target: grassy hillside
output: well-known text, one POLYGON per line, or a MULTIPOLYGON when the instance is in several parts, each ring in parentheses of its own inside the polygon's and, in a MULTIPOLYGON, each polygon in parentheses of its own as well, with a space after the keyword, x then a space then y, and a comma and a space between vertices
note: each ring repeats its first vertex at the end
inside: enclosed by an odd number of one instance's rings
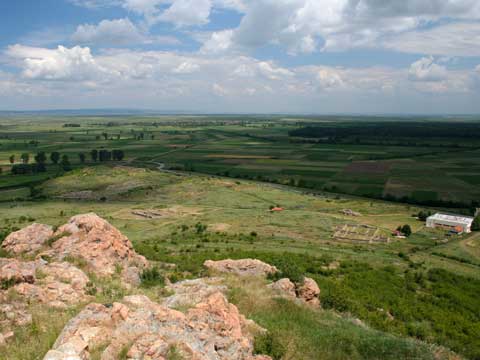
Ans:
POLYGON ((477 300, 480 284, 478 243, 476 235, 446 238, 442 232, 427 229, 412 216, 422 209, 416 207, 344 196, 304 194, 296 189, 252 182, 202 176, 187 176, 122 166, 97 166, 72 171, 35 187, 36 201, 0 202, 0 227, 4 234, 34 221, 54 225, 62 224, 72 215, 93 211, 110 221, 132 240, 136 249, 151 260, 177 263, 177 269, 169 274, 172 281, 203 275, 203 260, 214 259, 255 257, 276 265, 288 275, 305 274, 315 278, 322 289, 321 298, 324 308, 338 311, 360 319, 373 330, 364 331, 342 320, 329 330, 322 327, 335 319, 331 313, 322 313, 317 320, 301 310, 294 312, 290 305, 281 302, 268 305, 273 309, 291 315, 283 320, 273 313, 249 309, 240 289, 231 296, 247 313, 276 334, 269 342, 283 342, 293 331, 301 333, 303 341, 308 342, 304 358, 317 358, 323 354, 323 348, 315 350, 313 345, 321 339, 332 358, 395 358, 389 349, 393 347, 407 358, 429 358, 426 345, 413 346, 411 342, 399 342, 389 335, 380 336, 373 329, 396 336, 408 337, 429 343, 443 345, 469 358, 479 358, 480 305, 477 300), (379 233, 386 237, 399 225, 410 224, 415 233, 407 239, 396 239, 384 244, 362 244, 339 242, 333 236, 335 228, 347 224, 376 226, 379 233), (358 217, 342 215, 342 209, 350 209, 360 213, 358 217), (269 212, 270 206, 284 207, 284 212, 269 212), (317 329, 306 336, 307 327, 317 329))

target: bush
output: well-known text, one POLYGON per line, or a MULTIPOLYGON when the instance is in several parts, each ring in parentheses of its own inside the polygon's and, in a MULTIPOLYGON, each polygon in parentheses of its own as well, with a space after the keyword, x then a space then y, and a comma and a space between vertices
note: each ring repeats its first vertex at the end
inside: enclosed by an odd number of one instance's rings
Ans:
POLYGON ((480 215, 476 216, 473 222, 472 221, 471 230, 474 231, 480 231, 480 215))
POLYGON ((142 286, 147 288, 157 286, 164 286, 165 284, 165 280, 163 276, 160 272, 158 268, 154 267, 150 269, 145 269, 140 276, 142 286))
POLYGON ((286 353, 286 349, 283 341, 281 341, 279 336, 275 336, 270 332, 255 337, 254 350, 255 354, 269 355, 272 359, 277 360, 281 360, 286 353))
POLYGON ((276 266, 279 268, 279 272, 276 273, 269 276, 270 280, 278 280, 282 278, 286 278, 290 279, 293 283, 302 283, 304 280, 304 275, 302 270, 296 263, 292 261, 287 261, 285 260, 276 266))

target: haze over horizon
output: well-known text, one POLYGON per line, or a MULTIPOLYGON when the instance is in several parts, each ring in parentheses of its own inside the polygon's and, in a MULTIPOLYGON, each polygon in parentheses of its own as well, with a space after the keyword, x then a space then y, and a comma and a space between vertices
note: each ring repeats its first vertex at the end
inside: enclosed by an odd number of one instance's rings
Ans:
POLYGON ((205 113, 321 113, 480 114, 480 2, 473 0, 410 0, 406 1, 346 0, 47 0, 40 1, 18 0, 0 3, 0 110, 99 109, 150 109, 154 111, 179 111, 205 113))

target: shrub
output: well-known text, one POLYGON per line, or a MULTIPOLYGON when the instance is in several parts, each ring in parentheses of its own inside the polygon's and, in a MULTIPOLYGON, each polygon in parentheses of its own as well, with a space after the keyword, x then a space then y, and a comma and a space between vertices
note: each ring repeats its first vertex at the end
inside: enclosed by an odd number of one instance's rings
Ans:
POLYGON ((302 283, 304 280, 304 275, 302 270, 295 262, 283 260, 280 264, 277 265, 280 271, 274 274, 270 275, 269 274, 269 278, 273 280, 278 280, 282 278, 286 278, 290 279, 293 283, 302 283))
POLYGON ((412 229, 411 229, 410 225, 405 225, 402 227, 402 231, 405 235, 405 236, 409 237, 412 233, 412 229))
POLYGON ((150 269, 145 269, 140 276, 142 286, 147 288, 155 286, 164 286, 165 284, 165 280, 163 276, 160 272, 158 268, 154 267, 150 269))
POLYGON ((472 221, 471 230, 474 231, 480 231, 480 215, 476 216, 473 222, 472 221))
POLYGON ((286 353, 286 349, 284 344, 279 337, 274 335, 270 332, 268 332, 255 337, 254 350, 255 354, 269 355, 272 359, 277 360, 281 360, 286 353))

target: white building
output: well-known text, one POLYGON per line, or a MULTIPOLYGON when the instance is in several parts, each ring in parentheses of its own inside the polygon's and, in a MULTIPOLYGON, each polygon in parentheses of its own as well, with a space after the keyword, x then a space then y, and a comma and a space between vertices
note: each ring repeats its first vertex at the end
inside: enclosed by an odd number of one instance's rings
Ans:
POLYGON ((474 219, 475 218, 457 215, 450 215, 437 213, 435 215, 428 217, 426 222, 426 226, 430 228, 441 228, 447 230, 453 230, 458 232, 471 233, 471 226, 474 219))

